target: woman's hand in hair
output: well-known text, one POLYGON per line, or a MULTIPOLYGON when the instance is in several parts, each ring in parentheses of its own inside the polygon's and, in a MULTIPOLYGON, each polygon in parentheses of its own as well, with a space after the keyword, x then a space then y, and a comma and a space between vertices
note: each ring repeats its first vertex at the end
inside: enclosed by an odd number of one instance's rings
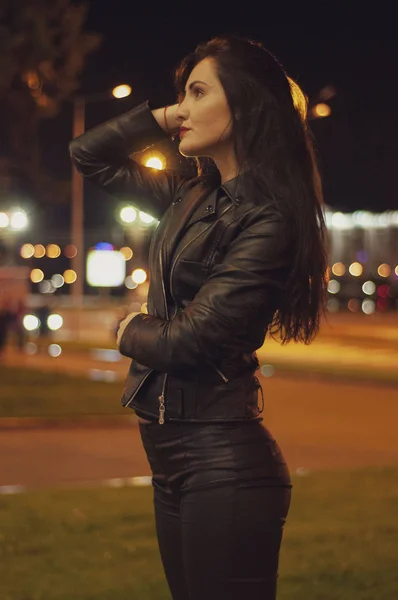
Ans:
POLYGON ((175 134, 179 131, 181 124, 181 120, 177 120, 176 114, 179 104, 175 104, 173 105, 167 106, 166 113, 166 122, 165 119, 165 107, 152 110, 152 114, 158 123, 161 128, 167 133, 171 135, 175 134))

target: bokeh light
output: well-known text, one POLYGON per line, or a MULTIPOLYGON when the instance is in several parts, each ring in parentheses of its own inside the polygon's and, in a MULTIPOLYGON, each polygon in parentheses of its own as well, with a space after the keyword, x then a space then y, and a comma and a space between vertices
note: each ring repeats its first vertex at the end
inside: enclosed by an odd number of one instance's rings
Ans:
POLYGON ((133 251, 131 248, 127 247, 122 247, 120 250, 120 252, 123 256, 126 261, 130 260, 133 256, 133 251))
POLYGON ((349 267, 349 272, 352 276, 356 276, 357 277, 362 275, 363 269, 362 265, 358 262, 353 262, 349 267))
POLYGON ((54 274, 51 279, 51 282, 55 289, 56 288, 60 288, 64 285, 65 281, 63 276, 60 274, 54 274))
POLYGON ((262 364, 260 371, 261 371, 261 375, 265 377, 270 377, 274 375, 275 371, 275 369, 273 365, 268 364, 264 364, 263 366, 262 364))
POLYGON ((360 304, 358 300, 354 298, 353 298, 348 301, 347 307, 350 312, 359 312, 361 309, 360 304))
POLYGON ((62 327, 63 323, 63 319, 61 315, 57 314, 50 314, 47 320, 47 324, 50 330, 54 331, 58 330, 62 327))
POLYGON ((378 273, 380 277, 389 277, 391 274, 391 269, 390 265, 384 263, 378 266, 378 273))
POLYGON ((153 168, 158 170, 162 170, 163 168, 163 164, 160 158, 156 157, 151 157, 145 162, 145 166, 153 168))
POLYGON ((370 295, 374 294, 376 290, 376 286, 374 282, 370 281, 367 281, 362 285, 362 289, 365 294, 370 295))
POLYGON ((337 281, 333 279, 329 281, 328 286, 328 292, 334 294, 338 293, 340 290, 340 282, 337 281))
POLYGON ((42 258, 45 256, 46 252, 45 247, 41 244, 36 244, 34 247, 34 258, 42 258))
POLYGON ((144 269, 135 269, 132 273, 131 277, 134 283, 141 284, 145 282, 147 278, 147 275, 144 269))
POLYGON ((26 214, 23 210, 18 210, 11 214, 10 221, 10 227, 15 230, 21 230, 27 227, 28 223, 28 219, 26 214))
POLYGON ((139 214, 140 221, 145 224, 149 224, 153 223, 155 219, 150 215, 144 212, 140 211, 139 214))
POLYGON ((28 243, 26 243, 21 247, 20 252, 21 257, 25 259, 31 258, 34 254, 35 250, 33 245, 28 243))
POLYGON ((75 271, 71 269, 69 269, 65 271, 63 275, 65 283, 67 284, 71 284, 75 282, 77 279, 77 275, 75 271))
POLYGON ((344 264, 340 262, 336 262, 332 267, 332 273, 336 276, 342 276, 345 274, 346 270, 346 268, 344 264))
POLYGON ((138 287, 138 283, 134 282, 131 277, 132 276, 127 276, 125 279, 125 287, 131 290, 134 289, 136 289, 138 287))
POLYGON ((136 209, 131 206, 127 206, 123 208, 122 208, 120 212, 120 217, 123 222, 128 223, 132 223, 136 220, 137 216, 137 212, 136 209))
POLYGON ((48 257, 54 259, 59 257, 61 253, 61 250, 59 246, 55 244, 49 244, 46 249, 46 253, 48 257))
POLYGON ((363 313, 367 314, 371 314, 375 312, 375 303, 373 300, 367 299, 362 302, 362 309, 363 313))
POLYGON ((25 353, 29 355, 33 355, 37 353, 37 345, 33 342, 27 342, 25 345, 24 349, 25 353))
POLYGON ((71 259, 75 257, 77 254, 77 250, 76 246, 70 244, 64 247, 64 254, 67 258, 71 259))
POLYGON ((39 283, 39 292, 42 294, 50 294, 55 292, 55 288, 50 280, 45 280, 39 283))
POLYGON ((132 89, 130 85, 126 84, 122 84, 113 88, 112 93, 112 94, 115 98, 119 99, 127 97, 132 93, 132 89))
POLYGON ((39 328, 40 324, 40 320, 34 315, 30 314, 28 314, 23 317, 23 324, 24 328, 28 331, 33 331, 39 328))
POLYGON ((0 228, 5 228, 9 226, 9 218, 7 214, 2 212, 0 212, 0 228))
POLYGON ((377 295, 381 298, 387 298, 389 295, 390 290, 390 286, 386 284, 382 284, 384 285, 380 285, 377 290, 377 295))
POLYGON ((334 313, 339 311, 340 305, 339 300, 335 298, 330 298, 327 303, 327 310, 330 312, 334 313))
POLYGON ((331 113, 331 108, 325 103, 317 103, 313 110, 314 114, 314 115, 320 118, 328 117, 331 113))
POLYGON ((44 280, 44 274, 42 270, 40 269, 33 269, 30 274, 30 278, 33 283, 38 283, 44 280))
POLYGON ((62 351, 62 349, 60 345, 56 344, 51 344, 48 349, 48 352, 51 357, 57 357, 61 355, 62 351))

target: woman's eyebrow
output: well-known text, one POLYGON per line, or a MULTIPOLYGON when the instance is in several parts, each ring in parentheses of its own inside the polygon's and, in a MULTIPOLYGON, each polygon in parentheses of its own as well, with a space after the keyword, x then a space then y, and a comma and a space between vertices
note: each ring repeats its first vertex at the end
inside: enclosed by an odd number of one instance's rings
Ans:
POLYGON ((205 85, 209 87, 211 87, 210 85, 203 81, 198 80, 194 80, 196 81, 191 82, 188 89, 191 90, 194 85, 198 83, 204 84, 205 85))

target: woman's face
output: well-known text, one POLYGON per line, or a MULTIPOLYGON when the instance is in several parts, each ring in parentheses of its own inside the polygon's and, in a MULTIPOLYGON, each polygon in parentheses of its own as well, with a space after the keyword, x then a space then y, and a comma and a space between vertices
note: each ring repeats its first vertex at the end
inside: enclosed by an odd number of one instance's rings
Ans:
POLYGON ((179 152, 185 157, 201 156, 209 156, 215 159, 221 148, 225 149, 225 145, 231 144, 230 136, 232 123, 232 117, 223 88, 217 75, 215 59, 207 58, 197 64, 191 72, 186 84, 185 97, 179 105, 176 115, 181 122, 181 126, 189 129, 180 138, 179 152))

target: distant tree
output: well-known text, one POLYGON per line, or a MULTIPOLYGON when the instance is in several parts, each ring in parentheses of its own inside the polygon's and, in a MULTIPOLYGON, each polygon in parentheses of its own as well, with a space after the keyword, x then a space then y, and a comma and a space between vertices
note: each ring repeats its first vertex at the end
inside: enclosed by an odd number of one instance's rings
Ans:
POLYGON ((0 191, 21 191, 34 197, 40 204, 68 198, 69 189, 65 182, 55 182, 45 172, 40 163, 38 136, 38 126, 41 119, 51 118, 57 115, 63 101, 71 97, 79 85, 79 77, 84 67, 87 55, 99 46, 101 38, 98 34, 83 31, 89 5, 85 2, 77 4, 68 0, 0 0, 0 191))

